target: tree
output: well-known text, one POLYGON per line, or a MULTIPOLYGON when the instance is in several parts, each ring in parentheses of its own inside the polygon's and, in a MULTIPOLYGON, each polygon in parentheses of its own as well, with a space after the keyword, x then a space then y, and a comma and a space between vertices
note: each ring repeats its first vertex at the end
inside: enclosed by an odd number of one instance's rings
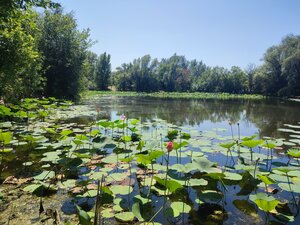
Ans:
MULTIPOLYGON (((297 50, 293 55, 284 60, 283 65, 283 73, 287 80, 288 84, 285 91, 287 92, 285 94, 289 96, 300 96, 300 50, 297 50)), ((284 91, 282 90, 281 90, 282 92, 284 91)))
POLYGON ((27 11, 15 10, 10 20, 1 20, 0 25, 0 97, 13 99, 31 96, 42 87, 42 77, 40 76, 41 68, 41 56, 38 50, 37 45, 36 36, 39 34, 35 23, 37 16, 35 12, 28 10, 27 11))
POLYGON ((87 49, 90 45, 89 34, 89 30, 79 31, 77 28, 77 24, 72 14, 63 14, 62 8, 50 11, 45 11, 40 20, 40 29, 42 32, 39 44, 39 48, 43 55, 44 59, 43 64, 43 68, 45 71, 46 85, 45 94, 48 96, 53 96, 59 98, 70 99, 75 100, 79 98, 79 94, 83 87, 82 83, 84 71, 84 62, 86 58, 87 49))
POLYGON ((256 64, 248 64, 247 68, 246 66, 245 72, 247 76, 247 92, 249 93, 253 93, 254 80, 254 76, 256 72, 257 68, 255 65, 256 64))
POLYGON ((116 71, 113 76, 113 83, 117 88, 118 90, 123 91, 134 91, 133 86, 134 81, 133 80, 131 70, 132 72, 132 67, 133 67, 131 63, 129 64, 123 63, 121 66, 116 68, 116 71))
POLYGON ((264 69, 265 87, 265 94, 271 95, 282 96, 287 96, 299 93, 294 89, 298 87, 297 71, 299 71, 298 54, 300 50, 300 36, 289 35, 284 38, 280 44, 272 47, 268 49, 264 56, 264 64, 262 68, 264 69))
POLYGON ((95 83, 96 67, 97 59, 98 57, 96 53, 89 51, 87 51, 85 60, 83 64, 83 83, 86 84, 86 89, 95 90, 96 88, 96 81, 95 83))
POLYGON ((110 55, 105 52, 99 56, 96 62, 96 72, 95 70, 96 85, 98 90, 107 90, 109 85, 111 73, 111 66, 110 59, 110 55))

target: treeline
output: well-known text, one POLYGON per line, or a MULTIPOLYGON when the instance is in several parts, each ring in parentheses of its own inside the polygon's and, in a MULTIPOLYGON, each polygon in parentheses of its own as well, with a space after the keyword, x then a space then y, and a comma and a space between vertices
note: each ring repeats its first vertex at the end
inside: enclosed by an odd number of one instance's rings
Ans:
POLYGON ((104 53, 99 56, 89 50, 93 43, 89 36, 89 30, 79 30, 75 19, 72 13, 64 13, 60 5, 47 0, 9 0, 0 2, 0 99, 10 100, 36 96, 51 96, 59 98, 77 100, 84 89, 103 90, 108 90, 109 86, 115 86, 117 90, 126 91, 149 92, 159 91, 178 92, 222 92, 242 94, 247 93, 261 94, 271 96, 300 96, 300 36, 289 35, 283 39, 281 43, 268 49, 263 57, 263 64, 258 67, 250 64, 246 69, 235 66, 229 69, 222 67, 208 67, 204 62, 195 60, 189 61, 184 56, 174 55, 169 58, 159 60, 146 55, 131 62, 123 64, 112 73, 109 53, 104 53), (32 7, 41 7, 46 10, 42 13, 37 13, 32 7))
POLYGON ((147 55, 124 64, 117 68, 112 77, 112 83, 116 86, 118 90, 127 91, 149 92, 158 91, 166 91, 171 92, 175 91, 182 92, 221 92, 241 94, 261 94, 271 96, 295 96, 300 95, 300 36, 290 35, 283 39, 280 45, 269 48, 263 58, 264 64, 258 67, 252 64, 244 69, 234 66, 229 69, 222 67, 211 67, 200 61, 195 60, 189 61, 184 56, 180 56, 175 54, 169 58, 159 60, 147 55))
POLYGON ((72 13, 64 13, 60 5, 47 0, 10 0, 8 1, 1 1, 0 6, 0 99, 11 100, 34 96, 53 96, 59 98, 77 100, 82 90, 92 87, 102 90, 108 89, 106 85, 110 71, 110 56, 106 54, 98 56, 88 50, 93 43, 89 37, 89 29, 80 31, 77 27, 77 23, 72 13), (41 7, 46 10, 42 13, 37 13, 32 7, 41 7))

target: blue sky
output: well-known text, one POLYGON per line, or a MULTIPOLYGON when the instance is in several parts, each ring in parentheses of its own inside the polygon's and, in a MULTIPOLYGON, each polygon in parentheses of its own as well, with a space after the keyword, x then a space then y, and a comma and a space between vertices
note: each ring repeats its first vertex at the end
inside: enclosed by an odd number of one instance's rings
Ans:
POLYGON ((244 68, 250 63, 260 64, 264 53, 270 46, 279 44, 283 37, 292 33, 296 35, 300 35, 300 0, 294 0, 59 0, 67 13, 73 11, 79 25, 79 29, 90 28, 91 39, 98 42, 90 49, 98 54, 105 52, 111 54, 111 61, 113 69, 125 62, 127 63, 146 54, 150 54, 154 58, 159 58, 169 57, 175 53, 183 55, 189 60, 194 59, 201 60, 209 66, 223 66, 227 68, 236 65, 244 68))

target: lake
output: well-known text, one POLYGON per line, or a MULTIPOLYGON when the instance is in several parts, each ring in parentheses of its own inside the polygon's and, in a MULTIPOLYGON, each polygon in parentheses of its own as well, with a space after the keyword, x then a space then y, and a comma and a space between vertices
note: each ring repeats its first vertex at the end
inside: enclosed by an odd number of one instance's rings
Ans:
POLYGON ((285 128, 284 124, 297 124, 300 120, 300 102, 269 99, 265 100, 243 100, 239 99, 233 100, 207 99, 172 99, 145 97, 132 97, 104 96, 99 99, 88 100, 82 103, 89 105, 95 110, 98 106, 106 117, 112 120, 119 119, 120 115, 124 114, 131 118, 137 118, 143 121, 151 120, 154 118, 162 119, 179 126, 188 126, 202 130, 209 130, 213 128, 225 128, 230 130, 229 121, 233 124, 240 123, 241 134, 246 135, 258 134, 262 137, 265 136, 278 138, 280 137, 289 138, 286 133, 278 131, 279 128, 285 128))
POLYGON ((33 206, 32 201, 38 202, 41 188, 46 194, 51 188, 51 194, 43 196, 44 206, 58 209, 64 221, 76 221, 75 216, 77 212, 74 203, 79 204, 85 211, 93 210, 96 197, 97 181, 104 177, 107 188, 101 195, 107 204, 102 214, 105 224, 113 224, 117 221, 133 223, 144 219, 159 224, 267 224, 299 224, 300 168, 298 158, 300 154, 300 102, 269 99, 262 100, 178 99, 130 96, 97 96, 83 100, 82 105, 73 106, 69 109, 55 109, 41 121, 34 117, 25 123, 19 120, 8 127, 5 122, 0 124, 4 130, 13 132, 14 139, 11 143, 13 151, 3 155, 1 164, 3 180, 8 176, 33 177, 33 184, 21 188, 30 194, 21 194, 19 189, 14 187, 12 192, 4 184, 0 185, 0 193, 21 196, 21 204, 16 197, 5 203, 0 211, 0 223, 7 221, 12 209, 10 205, 22 205, 16 211, 12 224, 25 220, 24 224, 37 223, 41 220, 37 217, 38 203, 33 206), (172 150, 167 154, 166 145, 170 140, 173 144, 172 150), (62 181, 54 180, 58 173, 61 177, 62 181), (125 120, 121 120, 123 115, 127 116, 125 120))

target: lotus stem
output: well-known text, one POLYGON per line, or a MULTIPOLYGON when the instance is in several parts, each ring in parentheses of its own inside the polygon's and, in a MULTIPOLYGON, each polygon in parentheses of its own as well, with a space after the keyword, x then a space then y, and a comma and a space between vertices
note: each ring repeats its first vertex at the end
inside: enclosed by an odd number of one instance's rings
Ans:
POLYGON ((155 213, 147 223, 147 225, 149 225, 151 222, 158 214, 164 207, 162 205, 159 210, 155 213))
POLYGON ((167 163, 166 168, 165 184, 164 199, 163 209, 164 208, 165 209, 166 200, 167 188, 166 183, 167 185, 167 177, 168 173, 169 159, 169 150, 167 153, 166 165, 167 163))
POLYGON ((148 191, 147 198, 150 196, 151 189, 152 185, 154 172, 153 164, 151 161, 152 176, 151 174, 150 186, 148 191))
POLYGON ((180 147, 179 152, 180 150, 179 155, 179 163, 181 163, 181 130, 179 131, 180 139, 180 147))
POLYGON ((296 209, 299 209, 297 203, 296 199, 295 198, 294 193, 291 187, 290 180, 287 172, 286 171, 286 175, 289 187, 291 193, 296 207, 298 208, 296 209))
POLYGON ((257 158, 255 165, 253 176, 255 180, 256 171, 258 163, 258 162, 260 159, 261 158, 257 158))
POLYGON ((238 129, 238 140, 240 140, 240 128, 239 123, 237 123, 238 129))

